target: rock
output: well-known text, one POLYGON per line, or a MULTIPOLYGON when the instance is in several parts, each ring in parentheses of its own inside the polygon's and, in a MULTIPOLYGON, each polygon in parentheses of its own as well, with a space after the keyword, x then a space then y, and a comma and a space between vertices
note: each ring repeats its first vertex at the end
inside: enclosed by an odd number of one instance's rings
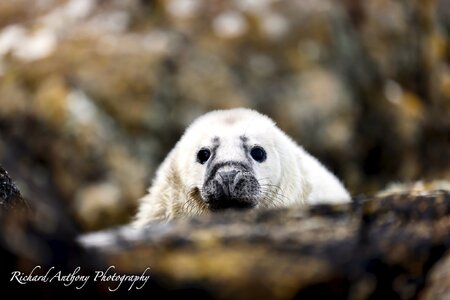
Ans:
MULTIPOLYGON (((88 255, 85 250, 75 242, 75 238, 78 234, 69 217, 57 204, 50 205, 45 201, 25 201, 21 196, 20 192, 5 170, 0 167, 0 224, 0 262, 1 266, 0 279, 2 283, 2 287, 6 293, 13 293, 20 298, 32 295, 36 298, 58 299, 66 295, 67 291, 63 285, 53 284, 49 282, 35 281, 29 281, 24 285, 12 279, 13 272, 18 272, 23 275, 32 273, 34 268, 36 275, 42 275, 43 270, 47 271, 52 268, 64 273, 73 272, 77 266, 83 266, 84 270, 79 273, 84 274, 94 268, 94 261, 102 261, 92 253, 88 255)), ((93 285, 87 285, 84 292, 93 295, 97 294, 97 288, 93 285)))
MULTIPOLYGON (((243 106, 257 109, 273 118, 280 127, 335 172, 354 194, 376 192, 392 181, 450 179, 450 122, 450 74, 447 0, 431 1, 331 1, 234 1, 223 3, 196 0, 144 1, 51 0, 29 4, 26 0, 0 4, 0 150, 0 162, 15 174, 34 173, 25 177, 40 178, 45 197, 62 203, 72 216, 83 215, 83 206, 78 205, 81 190, 105 184, 118 187, 117 201, 100 200, 93 215, 102 215, 101 209, 114 213, 107 219, 84 221, 76 217, 84 232, 126 223, 135 212, 137 201, 145 192, 157 167, 190 122, 203 113, 213 109, 243 106)), ((34 188, 28 180, 19 178, 25 192, 34 188)))
POLYGON ((0 260, 5 263, 3 265, 2 275, 13 268, 23 267, 27 270, 33 262, 38 264, 64 266, 70 265, 75 262, 75 259, 81 255, 82 251, 76 254, 74 254, 82 249, 73 242, 77 232, 66 213, 61 209, 60 205, 43 200, 41 201, 33 199, 33 201, 23 199, 20 192, 15 184, 4 169, 0 166, 0 194, 1 198, 0 207, 0 247, 2 252, 8 252, 7 256, 0 255, 0 260), (7 259, 13 255, 14 259, 7 259))
POLYGON ((444 258, 443 258, 430 270, 430 274, 425 287, 423 293, 420 294, 420 299, 428 300, 429 299, 445 299, 450 297, 450 255, 448 251, 444 258))
POLYGON ((352 205, 331 206, 327 205, 314 206, 307 210, 294 208, 243 213, 233 212, 177 220, 167 223, 155 223, 141 230, 126 227, 82 236, 80 240, 83 245, 105 259, 107 265, 115 265, 120 272, 139 273, 148 266, 153 277, 167 293, 179 289, 194 289, 215 299, 239 299, 260 298, 281 299, 306 298, 361 299, 388 298, 411 299, 423 295, 440 295, 444 297, 449 295, 444 288, 448 278, 445 274, 446 254, 450 249, 450 193, 446 191, 433 191, 418 195, 403 193, 377 198, 366 199, 362 198, 352 205), (429 282, 423 294, 425 282, 429 282))
POLYGON ((9 209, 7 208, 24 205, 25 201, 22 197, 20 192, 16 185, 9 176, 6 170, 0 165, 0 210, 5 211, 9 209))
MULTIPOLYGON (((43 275, 53 267, 66 274, 80 268, 80 275, 93 276, 98 272, 110 269, 119 276, 132 274, 141 275, 147 268, 151 278, 140 290, 130 291, 126 286, 113 293, 109 290, 116 282, 90 280, 80 292, 87 296, 120 297, 133 294, 149 297, 192 296, 211 299, 261 298, 280 299, 304 298, 371 299, 377 298, 422 299, 445 298, 449 296, 447 267, 450 248, 450 192, 443 190, 425 190, 429 185, 406 187, 407 192, 386 191, 384 196, 356 198, 354 203, 347 205, 318 205, 307 209, 291 208, 242 212, 230 211, 152 224, 142 229, 123 227, 82 235, 70 224, 68 215, 55 204, 37 201, 29 201, 28 209, 21 209, 24 203, 16 186, 2 168, 2 198, 10 204, 0 206, 0 260, 2 264, 1 277, 5 291, 14 291, 16 295, 44 294, 49 298, 60 298, 71 288, 60 283, 31 282, 23 286, 11 279, 12 272, 19 271, 28 274, 38 266, 37 275, 43 275)), ((95 187, 90 193, 96 194, 96 189, 111 189, 106 185, 95 187)), ((442 182, 434 186, 446 187, 442 182)))
MULTIPOLYGON (((291 209, 246 215, 230 214, 155 225, 146 231, 123 237, 123 249, 111 234, 123 235, 120 230, 106 235, 110 251, 96 244, 85 259, 83 249, 72 240, 80 234, 129 222, 159 163, 193 119, 208 110, 241 106, 252 107, 272 117, 278 125, 337 174, 355 195, 379 192, 388 182, 450 180, 450 121, 449 1, 376 1, 287 1, 229 1, 175 0, 168 1, 22 0, 0 2, 0 164, 9 170, 20 187, 23 198, 5 172, 0 171, 0 257, 5 283, 11 271, 20 267, 25 271, 37 264, 71 269, 70 263, 97 268, 93 260, 104 266, 94 252, 116 262, 121 271, 141 271, 142 264, 150 264, 156 278, 146 291, 172 295, 172 287, 190 287, 180 293, 207 296, 220 290, 223 299, 238 292, 283 298, 321 294, 352 298, 395 296, 446 297, 444 252, 448 249, 448 194, 422 190, 415 185, 396 200, 391 195, 397 187, 379 196, 381 200, 361 198, 364 204, 348 207, 325 207, 302 211, 291 209), (26 198, 30 209, 20 209, 26 198)), ((86 293, 104 292, 106 288, 93 285, 86 293)), ((62 289, 54 297, 64 297, 68 292, 62 289)), ((42 285, 35 285, 33 291, 42 292, 42 285)))

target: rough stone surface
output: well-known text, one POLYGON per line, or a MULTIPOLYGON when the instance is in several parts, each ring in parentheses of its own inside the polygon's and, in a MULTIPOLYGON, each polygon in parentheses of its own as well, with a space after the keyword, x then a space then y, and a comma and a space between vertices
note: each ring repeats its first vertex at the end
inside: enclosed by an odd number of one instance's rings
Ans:
MULTIPOLYGON (((447 190, 450 177, 450 6, 448 0, 325 0, 317 1, 261 0, 211 1, 199 0, 111 1, 89 0, 56 0, 36 1, 0 1, 0 164, 9 171, 0 170, 0 239, 1 283, 10 282, 11 270, 30 271, 36 264, 68 271, 81 264, 87 273, 114 263, 123 272, 141 272, 144 264, 151 267, 152 280, 146 288, 145 295, 177 295, 201 298, 270 297, 283 299, 328 296, 350 299, 390 298, 443 299, 450 297, 448 266, 449 256, 449 192, 435 191, 439 186, 447 190), (414 184, 401 195, 404 186, 396 185, 374 198, 361 196, 353 207, 315 207, 303 212, 294 208, 246 214, 229 213, 153 225, 140 233, 122 229, 102 233, 103 244, 90 236, 90 247, 82 248, 74 239, 82 233, 128 222, 161 160, 178 139, 185 127, 196 117, 209 110, 240 106, 254 108, 272 117, 278 125, 337 174, 355 195, 376 193, 388 183, 425 180, 425 184, 414 184), (442 179, 442 183, 424 192, 427 180, 442 179)), ((5 288, 20 298, 32 292, 35 298, 67 298, 67 289, 52 285, 33 284, 26 287, 8 284, 5 288)), ((103 285, 89 284, 77 297, 94 294, 111 298, 130 295, 127 290, 111 295, 103 285)))
POLYGON ((137 207, 136 200, 144 194, 159 163, 194 118, 211 109, 247 106, 268 114, 291 136, 324 162, 341 178, 354 194, 375 192, 391 181, 411 181, 422 179, 450 179, 450 86, 448 0, 420 0, 316 1, 263 0, 227 1, 182 0, 156 1, 127 0, 123 1, 74 0, 21 1, 0 2, 0 162, 16 179, 24 194, 61 203, 78 225, 85 231, 126 223, 137 207))
POLYGON ((438 262, 431 270, 427 280, 426 287, 423 293, 420 294, 420 298, 425 300, 432 299, 445 299, 450 297, 450 253, 447 249, 447 255, 438 262))
POLYGON ((11 206, 19 205, 23 203, 23 199, 18 188, 9 176, 6 170, 5 170, 0 165, 0 206, 3 210, 11 206))
POLYGON ((219 213, 160 223, 154 223, 143 229, 124 227, 82 235, 71 225, 65 212, 50 204, 30 201, 30 205, 26 206, 14 184, 2 168, 3 183, 0 192, 16 189, 15 198, 7 197, 11 205, 0 205, 0 260, 2 267, 0 278, 3 290, 21 297, 32 293, 34 298, 59 299, 69 292, 77 292, 79 296, 91 296, 111 298, 142 296, 155 298, 173 296, 201 299, 321 299, 447 299, 450 295, 448 265, 450 249, 450 192, 443 190, 422 191, 416 187, 405 192, 394 192, 373 198, 359 197, 350 205, 320 205, 306 209, 294 208, 260 211, 219 213), (81 291, 58 283, 31 282, 23 286, 11 280, 11 272, 19 270, 28 275, 37 265, 42 267, 36 274, 43 275, 51 266, 64 273, 72 272, 80 266, 80 274, 94 276, 95 272, 113 266, 118 274, 140 274, 149 266, 151 279, 142 290, 129 291, 125 286, 112 294, 108 289, 112 283, 91 280, 81 291))
POLYGON ((87 248, 103 257, 107 265, 114 264, 118 270, 128 273, 139 273, 147 266, 151 268, 152 278, 158 281, 167 292, 187 287, 201 291, 215 299, 292 299, 296 297, 338 299, 412 299, 420 296, 444 299, 450 295, 447 283, 448 278, 446 253, 450 250, 450 193, 442 191, 435 191, 418 195, 406 194, 396 194, 380 198, 362 199, 351 205, 331 206, 325 205, 312 207, 307 211, 295 208, 248 213, 230 213, 205 216, 165 223, 156 223, 143 230, 124 228, 82 236, 80 240, 87 248))

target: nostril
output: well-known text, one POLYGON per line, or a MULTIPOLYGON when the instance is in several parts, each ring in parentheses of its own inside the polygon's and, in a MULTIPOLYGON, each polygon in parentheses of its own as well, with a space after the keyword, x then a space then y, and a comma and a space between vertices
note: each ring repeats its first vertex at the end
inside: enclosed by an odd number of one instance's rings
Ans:
POLYGON ((229 186, 233 184, 235 178, 239 171, 233 170, 229 171, 222 171, 218 173, 219 176, 221 180, 222 184, 229 186))
POLYGON ((233 170, 229 171, 224 171, 218 172, 217 180, 220 186, 223 193, 226 197, 230 197, 233 195, 235 187, 235 180, 239 171, 233 170))
POLYGON ((204 189, 204 196, 209 208, 213 211, 216 211, 229 208, 237 208, 241 209, 255 207, 258 195, 258 184, 252 175, 242 170, 231 170, 229 168, 225 170, 218 170, 210 180, 206 182, 204 189))

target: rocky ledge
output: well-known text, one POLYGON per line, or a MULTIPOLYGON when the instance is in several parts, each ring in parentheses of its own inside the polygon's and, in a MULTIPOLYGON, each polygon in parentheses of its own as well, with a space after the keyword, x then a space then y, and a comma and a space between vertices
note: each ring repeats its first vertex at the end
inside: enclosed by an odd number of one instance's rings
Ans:
POLYGON ((152 276, 162 290, 167 292, 175 290, 189 292, 195 291, 212 298, 225 299, 261 299, 265 298, 288 299, 310 297, 316 299, 409 299, 413 298, 430 299, 450 297, 449 272, 445 273, 445 256, 448 266, 450 243, 450 193, 445 191, 433 191, 424 193, 406 193, 368 199, 358 199, 352 205, 314 206, 307 210, 294 208, 243 213, 233 212, 177 220, 169 223, 155 223, 142 230, 131 229, 127 227, 83 236, 80 240, 83 245, 101 256, 107 265, 115 265, 118 270, 127 273, 141 273, 146 267, 150 267, 152 276))
POLYGON ((9 205, 13 203, 24 203, 12 180, 2 171, 0 218, 0 260, 2 264, 1 282, 6 284, 5 289, 10 289, 18 295, 33 293, 36 298, 58 299, 71 290, 76 291, 75 287, 35 282, 25 286, 11 282, 11 271, 20 270, 27 274, 38 264, 44 270, 54 267, 67 272, 81 266, 81 274, 89 275, 112 266, 115 273, 141 275, 147 268, 150 279, 140 290, 124 288, 114 292, 109 291, 108 283, 91 281, 76 293, 110 298, 141 295, 148 297, 171 296, 194 297, 198 299, 380 299, 447 299, 450 295, 450 192, 442 190, 422 191, 415 190, 376 197, 359 197, 350 205, 328 205, 314 206, 307 209, 292 208, 241 213, 234 211, 152 224, 142 230, 125 226, 80 236, 73 227, 68 226, 64 210, 44 209, 30 202, 27 209, 19 209, 22 205, 9 205))

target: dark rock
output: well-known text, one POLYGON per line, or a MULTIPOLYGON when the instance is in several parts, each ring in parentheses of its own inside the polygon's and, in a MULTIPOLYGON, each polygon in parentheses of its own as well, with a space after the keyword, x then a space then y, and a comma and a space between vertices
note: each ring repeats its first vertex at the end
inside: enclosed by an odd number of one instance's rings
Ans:
POLYGON ((208 110, 241 106, 254 108, 272 117, 281 128, 334 171, 355 194, 375 192, 394 180, 403 182, 424 179, 450 179, 450 122, 450 90, 448 1, 352 1, 233 1, 229 3, 194 0, 142 1, 50 0, 43 2, 13 1, 0 4, 0 163, 17 177, 25 195, 37 185, 46 198, 61 203, 78 225, 85 231, 126 223, 135 212, 137 201, 145 192, 158 165, 193 119, 208 110))
POLYGON ((24 201, 21 195, 19 190, 16 185, 9 176, 6 170, 5 170, 0 165, 0 205, 2 212, 8 207, 19 205, 23 205, 24 201))
MULTIPOLYGON (((0 279, 4 292, 11 293, 19 297, 32 295, 37 298, 58 299, 66 293, 60 286, 53 284, 44 284, 40 282, 30 282, 25 286, 10 279, 14 271, 18 271, 28 275, 35 267, 39 268, 35 275, 43 275, 42 271, 53 267, 63 272, 73 271, 79 265, 87 266, 88 271, 92 265, 95 257, 86 255, 84 250, 75 242, 75 238, 78 233, 69 220, 68 216, 56 206, 50 206, 44 201, 37 199, 33 201, 27 201, 22 198, 20 191, 4 169, 0 166, 0 193, 2 202, 0 204, 0 260, 1 266, 0 279)), ((88 288, 86 292, 94 292, 95 290, 88 288)))
POLYGON ((450 193, 442 191, 434 191, 417 196, 410 194, 397 194, 380 198, 364 199, 351 205, 330 206, 326 205, 316 206, 306 210, 295 208, 244 213, 232 212, 178 220, 168 223, 155 223, 140 231, 129 227, 83 236, 80 240, 84 246, 103 257, 107 264, 114 264, 120 272, 138 273, 147 267, 151 268, 152 279, 157 279, 168 292, 183 287, 191 287, 218 299, 254 299, 258 298, 281 299, 305 298, 316 299, 320 297, 342 299, 416 299, 425 289, 427 295, 450 296, 448 288, 444 294, 441 287, 449 275, 435 275, 430 279, 431 270, 445 263, 445 255, 450 249, 450 193))
POLYGON ((450 295, 450 254, 447 250, 445 257, 440 260, 439 263, 435 264, 430 271, 424 290, 420 295, 420 298, 425 300, 438 299, 444 299, 450 295))
MULTIPOLYGON (((21 209, 25 203, 22 199, 14 205, 1 205, 0 210, 0 259, 2 266, 1 279, 5 284, 3 288, 18 295, 34 294, 36 298, 57 299, 67 294, 67 290, 75 287, 65 287, 60 283, 30 282, 25 287, 11 280, 12 271, 19 271, 27 274, 37 266, 42 267, 36 274, 42 275, 51 268, 67 273, 81 267, 80 274, 94 276, 95 272, 113 266, 118 275, 134 274, 140 275, 148 266, 151 278, 141 290, 129 290, 125 287, 113 293, 107 289, 118 283, 89 281, 79 295, 113 298, 140 296, 153 297, 198 297, 202 299, 291 299, 295 298, 308 299, 326 298, 341 299, 421 299, 445 298, 449 296, 447 264, 450 247, 450 193, 446 191, 418 191, 417 187, 410 192, 392 193, 377 197, 360 197, 349 205, 317 205, 307 209, 291 208, 245 212, 231 211, 152 224, 142 229, 123 227, 81 236, 70 223, 64 211, 36 200, 28 202, 27 209, 21 209)), ((5 171, 1 170, 8 203, 20 199, 20 193, 5 171)))
MULTIPOLYGON (((413 181, 423 179, 450 179, 450 118, 449 1, 346 0, 342 1, 205 1, 199 0, 129 1, 63 0, 33 1, 0 1, 0 164, 8 170, 21 189, 21 194, 6 172, 0 170, 0 256, 3 282, 9 282, 10 270, 28 271, 38 264, 69 270, 78 265, 86 266, 86 273, 113 262, 123 272, 142 272, 143 265, 150 265, 155 280, 146 287, 151 294, 207 298, 250 297, 299 298, 311 297, 364 298, 448 298, 449 213, 447 192, 410 193, 400 196, 361 197, 353 207, 316 206, 306 211, 290 209, 244 214, 215 215, 154 225, 139 233, 119 229, 105 234, 107 245, 94 244, 87 254, 73 239, 86 231, 127 223, 135 211, 138 198, 144 195, 156 168, 190 122, 197 116, 212 109, 246 106, 270 115, 286 132, 333 170, 355 194, 379 191, 390 181, 413 181)), ((61 298, 68 294, 63 288, 54 293, 51 286, 33 285, 34 295, 61 298)), ((93 285, 85 292, 104 295, 105 288, 93 285)), ((28 290, 15 286, 13 291, 20 296, 28 290)))

